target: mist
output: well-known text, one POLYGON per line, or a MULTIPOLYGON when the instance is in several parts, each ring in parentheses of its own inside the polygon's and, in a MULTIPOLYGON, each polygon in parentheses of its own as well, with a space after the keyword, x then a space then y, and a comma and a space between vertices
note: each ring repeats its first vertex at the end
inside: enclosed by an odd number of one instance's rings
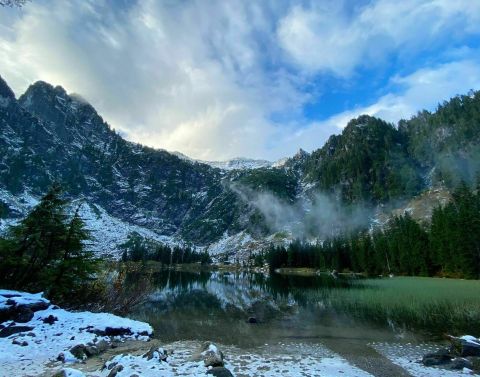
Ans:
POLYGON ((289 202, 265 191, 260 192, 239 184, 233 184, 229 186, 241 199, 257 210, 262 214, 271 233, 286 231, 291 233, 293 237, 306 240, 324 239, 342 233, 346 233, 363 228, 367 228, 371 223, 374 212, 374 208, 362 204, 348 205, 342 204, 340 200, 333 196, 319 191, 300 196, 293 202, 289 202))

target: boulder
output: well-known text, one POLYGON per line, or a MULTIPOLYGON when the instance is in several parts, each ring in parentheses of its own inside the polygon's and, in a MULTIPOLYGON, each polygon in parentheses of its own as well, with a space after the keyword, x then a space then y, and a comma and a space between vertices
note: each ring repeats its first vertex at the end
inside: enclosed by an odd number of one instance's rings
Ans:
POLYGON ((98 348, 94 345, 90 344, 87 344, 84 349, 84 352, 87 357, 91 357, 99 354, 100 352, 98 348))
POLYGON ((480 344, 478 343, 471 342, 467 341, 462 341, 461 346, 461 351, 460 356, 464 357, 469 356, 480 356, 480 344))
POLYGON ((124 369, 123 365, 119 364, 117 365, 115 365, 110 371, 107 377, 114 377, 120 372, 124 369))
POLYGON ((25 306, 20 306, 22 307, 15 308, 15 310, 13 310, 13 320, 16 322, 20 323, 24 323, 28 322, 33 318, 34 314, 34 313, 30 308, 25 306))
POLYGON ((422 361, 422 362, 425 366, 429 366, 444 365, 450 363, 452 359, 453 358, 448 349, 440 349, 440 350, 433 353, 429 353, 423 356, 422 361))
POLYGON ((78 344, 71 348, 70 351, 74 357, 80 360, 83 360, 86 355, 85 348, 86 350, 86 346, 83 344, 78 344))
POLYGON ((43 323, 49 324, 52 325, 54 324, 54 322, 58 321, 58 318, 52 315, 51 315, 47 316, 47 317, 43 319, 43 323))
POLYGON ((227 368, 223 367, 213 367, 207 371, 207 373, 216 377, 233 377, 233 375, 227 368))
POLYGON ((154 358, 158 358, 158 360, 162 362, 166 362, 167 360, 168 354, 166 350, 162 348, 159 348, 155 346, 152 346, 149 350, 149 351, 142 356, 145 358, 147 358, 147 360, 150 360, 154 358))
MULTIPOLYGON (((94 329, 92 328, 94 327, 91 326, 87 327, 87 331, 95 334, 99 336, 118 336, 131 335, 133 334, 130 328, 125 328, 121 327, 117 328, 111 327, 106 327, 105 330, 94 329)), ((140 334, 138 335, 144 335, 142 334, 144 333, 140 334)))
POLYGON ((215 344, 207 342, 208 343, 205 343, 203 347, 203 351, 201 354, 203 358, 205 366, 208 367, 223 367, 224 365, 223 358, 223 354, 218 348, 215 344))
POLYGON ((96 342, 96 346, 100 353, 104 352, 110 348, 111 348, 111 344, 104 340, 100 340, 97 344, 96 342))
POLYGON ((4 328, 0 330, 0 338, 4 338, 14 334, 24 332, 28 332, 34 329, 33 327, 27 326, 17 326, 13 325, 13 326, 4 327, 4 328))
POLYGON ((448 369, 457 370, 463 370, 464 368, 473 369, 473 364, 469 360, 464 358, 459 357, 454 359, 447 365, 448 369))

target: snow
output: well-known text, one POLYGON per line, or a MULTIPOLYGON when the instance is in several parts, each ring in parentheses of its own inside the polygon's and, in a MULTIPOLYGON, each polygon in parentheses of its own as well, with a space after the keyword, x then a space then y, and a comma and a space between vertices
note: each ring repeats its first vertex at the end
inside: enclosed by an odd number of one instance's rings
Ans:
POLYGON ((480 340, 470 335, 463 335, 465 336, 461 336, 459 339, 466 341, 468 343, 476 345, 480 345, 480 340))
POLYGON ((0 290, 0 306, 3 305, 6 307, 15 305, 19 306, 20 305, 26 305, 33 304, 38 302, 42 302, 50 305, 50 301, 42 297, 44 293, 30 294, 32 293, 21 292, 10 290, 0 290), (15 304, 6 304, 7 300, 15 304))
MULTIPOLYGON (((73 346, 103 340, 110 342, 110 337, 97 335, 99 331, 105 331, 107 327, 130 329, 131 335, 118 336, 114 338, 120 341, 131 339, 147 341, 153 332, 152 327, 146 323, 116 316, 108 313, 70 312, 50 305, 47 309, 35 312, 32 320, 21 325, 34 328, 30 331, 14 334, 5 338, 0 338, 0 371, 5 375, 19 375, 19 373, 40 374, 44 369, 44 365, 55 360, 60 353, 64 353, 67 362, 73 362, 77 361, 69 351, 73 346), (44 323, 43 319, 51 315, 58 319, 52 324, 44 323), (25 341, 29 345, 23 346, 12 343, 13 339, 20 343, 25 341)), ((23 292, 9 291, 1 291, 1 294, 11 295, 16 294, 14 299, 19 302, 30 302, 35 299, 44 300, 40 294, 31 294, 23 292)), ((2 324, 6 326, 12 325, 11 320, 2 324)))
MULTIPOLYGON (((260 376, 271 377, 283 376, 287 377, 310 376, 335 377, 339 376, 360 377, 371 377, 371 375, 351 365, 344 359, 320 347, 311 347, 299 344, 292 346, 275 347, 273 351, 267 346, 249 351, 230 346, 220 346, 225 356, 225 367, 235 376, 260 376)), ((114 365, 122 365, 123 369, 116 375, 120 377, 129 376, 135 374, 147 377, 161 376, 165 377, 182 376, 205 376, 207 369, 202 360, 196 359, 195 350, 202 346, 197 342, 178 342, 168 345, 167 349, 174 349, 174 352, 169 354, 166 362, 161 362, 158 358, 158 353, 150 361, 141 356, 129 355, 118 355, 107 363, 107 369, 88 372, 89 376, 107 377, 114 365)))
MULTIPOLYGON (((172 237, 159 234, 151 230, 141 226, 131 224, 120 219, 110 215, 104 208, 99 205, 83 202, 80 208, 79 213, 86 225, 86 227, 91 233, 94 238, 90 248, 98 255, 106 256, 114 259, 118 259, 122 256, 119 246, 127 241, 128 237, 131 233, 135 232, 148 239, 154 240, 168 246, 182 245, 182 240, 172 237)), ((75 202, 71 204, 75 206, 75 202)))
POLYGON ((268 168, 272 167, 273 163, 269 161, 265 160, 260 160, 245 158, 234 158, 229 160, 223 161, 198 161, 223 170, 247 170, 263 168, 268 168))

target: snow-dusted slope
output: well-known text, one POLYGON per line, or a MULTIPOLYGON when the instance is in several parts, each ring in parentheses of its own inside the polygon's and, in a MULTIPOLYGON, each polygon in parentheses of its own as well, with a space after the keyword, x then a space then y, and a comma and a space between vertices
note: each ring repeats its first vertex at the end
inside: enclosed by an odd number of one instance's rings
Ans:
POLYGON ((265 160, 261 160, 245 158, 234 158, 229 160, 223 161, 200 161, 207 164, 213 167, 218 168, 224 170, 248 169, 252 169, 265 168, 272 167, 273 163, 269 161, 265 160))

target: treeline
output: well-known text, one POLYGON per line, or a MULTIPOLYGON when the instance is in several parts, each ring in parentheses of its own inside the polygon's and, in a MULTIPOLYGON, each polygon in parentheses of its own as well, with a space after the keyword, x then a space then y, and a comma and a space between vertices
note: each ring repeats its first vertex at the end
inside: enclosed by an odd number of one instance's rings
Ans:
POLYGON ((260 264, 266 261, 272 269, 283 267, 310 267, 330 270, 364 272, 370 275, 387 274, 460 277, 476 279, 480 277, 480 190, 473 190, 463 183, 455 191, 450 202, 445 207, 437 207, 433 212, 429 227, 423 227, 408 214, 393 217, 384 228, 371 231, 362 231, 352 235, 334 237, 317 244, 304 243, 298 240, 285 247, 271 247, 255 259, 256 264, 260 264))
POLYGON ((151 239, 145 238, 136 232, 132 232, 128 237, 127 241, 119 246, 123 250, 122 257, 122 261, 132 261, 136 262, 145 261, 156 261, 166 265, 193 263, 210 264, 212 261, 207 251, 200 253, 187 246, 185 247, 176 246, 172 247, 163 244, 151 239))
POLYGON ((0 287, 35 292, 44 291, 48 297, 59 303, 72 303, 76 300, 81 300, 84 295, 92 294, 92 286, 93 276, 97 269, 97 262, 86 246, 90 236, 80 215, 78 210, 71 216, 66 214, 66 208, 69 203, 62 198, 62 191, 58 185, 54 185, 28 215, 16 225, 10 227, 0 239, 0 287))

